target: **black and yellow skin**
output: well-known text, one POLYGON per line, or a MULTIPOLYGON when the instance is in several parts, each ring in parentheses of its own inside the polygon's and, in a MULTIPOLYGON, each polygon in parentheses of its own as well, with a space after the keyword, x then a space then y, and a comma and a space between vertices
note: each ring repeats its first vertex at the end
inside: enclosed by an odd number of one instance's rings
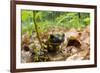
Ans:
POLYGON ((46 44, 46 48, 48 51, 49 52, 55 52, 60 49, 59 48, 59 47, 64 40, 65 35, 63 33, 61 34, 50 34, 49 38, 48 39, 45 44, 46 44))

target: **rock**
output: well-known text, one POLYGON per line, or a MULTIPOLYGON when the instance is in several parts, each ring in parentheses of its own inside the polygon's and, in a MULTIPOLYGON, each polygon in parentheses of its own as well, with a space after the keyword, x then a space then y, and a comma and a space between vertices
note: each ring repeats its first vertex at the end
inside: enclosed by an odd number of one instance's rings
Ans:
POLYGON ((22 50, 21 53, 21 62, 23 63, 27 63, 32 62, 32 56, 31 58, 32 53, 31 55, 30 51, 26 51, 22 50))
POLYGON ((76 53, 77 51, 78 53, 79 48, 77 48, 73 46, 70 46, 61 50, 63 55, 67 58, 68 57, 76 53))
POLYGON ((82 49, 89 49, 90 47, 90 45, 86 43, 83 42, 81 48, 82 49))
POLYGON ((82 40, 82 41, 88 37, 89 37, 88 33, 84 32, 82 32, 80 36, 80 40, 82 40))
POLYGON ((67 32, 65 34, 66 38, 68 38, 72 36, 72 37, 77 38, 79 36, 79 32, 75 29, 73 28, 71 29, 67 32))
POLYGON ((53 54, 48 54, 49 61, 61 61, 66 59, 60 54, 57 54, 51 53, 53 54))
POLYGON ((84 57, 88 57, 89 59, 89 51, 90 53, 89 49, 84 49, 84 50, 74 54, 74 55, 71 56, 66 59, 66 61, 71 60, 82 60, 86 58, 84 57))
POLYGON ((75 54, 71 56, 66 59, 66 61, 73 60, 82 60, 84 58, 78 55, 79 54, 75 54))
POLYGON ((90 37, 87 37, 87 38, 83 40, 83 42, 89 45, 90 43, 90 37))
POLYGON ((49 53, 48 56, 50 61, 63 61, 67 59, 69 57, 79 51, 78 50, 76 47, 71 46, 64 49, 62 49, 57 53, 49 53))

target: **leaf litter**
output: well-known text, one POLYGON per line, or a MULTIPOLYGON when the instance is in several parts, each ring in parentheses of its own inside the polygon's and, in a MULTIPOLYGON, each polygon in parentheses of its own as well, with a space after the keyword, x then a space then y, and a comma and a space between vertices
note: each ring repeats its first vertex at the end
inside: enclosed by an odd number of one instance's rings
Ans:
POLYGON ((42 42, 42 48, 38 41, 36 32, 32 32, 31 36, 30 34, 29 36, 27 32, 23 34, 22 35, 21 42, 22 40, 21 45, 21 61, 22 63, 39 62, 56 61, 61 61, 78 60, 89 60, 90 58, 90 27, 89 25, 84 28, 80 29, 70 28, 72 29, 67 29, 63 27, 55 27, 46 29, 44 32, 40 32, 39 35, 42 42))

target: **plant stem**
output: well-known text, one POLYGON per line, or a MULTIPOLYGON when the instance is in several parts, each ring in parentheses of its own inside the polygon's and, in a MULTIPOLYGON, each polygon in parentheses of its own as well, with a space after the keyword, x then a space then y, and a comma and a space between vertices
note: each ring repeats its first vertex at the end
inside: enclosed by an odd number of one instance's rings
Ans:
POLYGON ((34 23, 37 36, 38 40, 40 44, 41 48, 43 48, 42 43, 42 42, 39 36, 38 27, 36 23, 35 17, 36 15, 35 11, 33 11, 33 16, 34 20, 33 18, 34 23))

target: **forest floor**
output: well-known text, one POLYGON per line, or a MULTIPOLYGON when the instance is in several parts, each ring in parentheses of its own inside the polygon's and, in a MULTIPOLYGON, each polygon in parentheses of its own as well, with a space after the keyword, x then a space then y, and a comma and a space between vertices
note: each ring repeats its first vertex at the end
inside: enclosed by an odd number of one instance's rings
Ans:
MULTIPOLYGON (((72 29, 67 29, 63 27, 59 27, 49 28, 43 32, 39 33, 39 38, 41 39, 42 47, 41 46, 39 39, 37 37, 36 31, 35 33, 34 31, 30 37, 27 32, 24 34, 22 34, 21 50, 21 62, 24 63, 32 62, 51 61, 62 61, 77 60, 89 60, 90 58, 90 27, 89 25, 87 26, 86 27, 81 29, 77 29, 71 28, 72 29), (58 48, 56 48, 57 50, 54 52, 49 52, 48 49, 48 45, 44 44, 47 43, 48 39, 48 38, 50 35, 51 34, 61 34, 64 33, 65 37, 64 36, 64 41, 58 45, 57 44, 58 48), (47 48, 44 48, 45 47, 47 48)), ((54 48, 53 46, 52 49, 55 49, 55 46, 54 48)), ((48 44, 50 45, 52 46, 52 44, 48 44)))

